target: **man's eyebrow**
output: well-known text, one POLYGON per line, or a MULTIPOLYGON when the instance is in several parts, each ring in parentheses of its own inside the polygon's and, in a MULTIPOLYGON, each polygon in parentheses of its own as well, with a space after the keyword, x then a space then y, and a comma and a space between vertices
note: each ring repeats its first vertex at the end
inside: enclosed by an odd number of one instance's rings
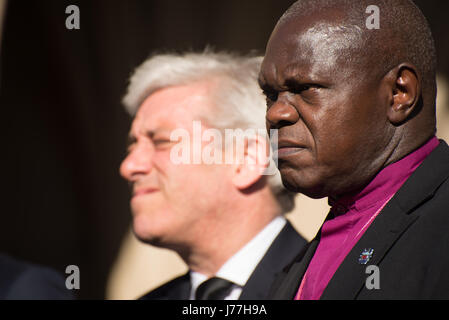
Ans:
MULTIPOLYGON (((148 130, 144 131, 144 135, 150 139, 154 139, 155 136, 160 134, 164 135, 165 134, 169 134, 172 132, 169 130, 161 128, 159 128, 152 130, 148 130)), ((128 137, 127 138, 127 145, 129 146, 136 142, 137 140, 136 136, 132 133, 129 133, 128 137)))
POLYGON ((290 88, 295 88, 299 86, 304 85, 305 81, 301 80, 304 78, 298 77, 292 76, 294 77, 291 77, 285 78, 284 83, 285 87, 290 88))
MULTIPOLYGON (((127 138, 127 144, 130 145, 136 142, 137 140, 136 136, 133 133, 129 133, 128 137, 127 138)), ((145 133, 145 135, 151 139, 152 139, 156 132, 152 130, 146 130, 145 133)))
POLYGON ((297 64, 293 64, 286 67, 283 71, 282 78, 283 82, 278 84, 273 85, 269 83, 266 79, 263 74, 259 74, 258 82, 261 89, 265 91, 276 91, 277 88, 281 90, 285 90, 292 87, 296 87, 304 83, 310 82, 314 82, 311 77, 301 71, 297 64))
POLYGON ((283 84, 281 85, 288 87, 297 85, 308 84, 319 84, 325 86, 330 86, 333 80, 332 78, 334 75, 330 73, 326 72, 312 72, 307 69, 302 68, 301 65, 295 64, 291 64, 284 69, 283 74, 283 84))
POLYGON ((285 68, 284 72, 284 83, 288 83, 288 82, 292 83, 296 83, 306 81, 309 79, 311 80, 310 77, 303 73, 298 66, 299 65, 290 65, 285 68))

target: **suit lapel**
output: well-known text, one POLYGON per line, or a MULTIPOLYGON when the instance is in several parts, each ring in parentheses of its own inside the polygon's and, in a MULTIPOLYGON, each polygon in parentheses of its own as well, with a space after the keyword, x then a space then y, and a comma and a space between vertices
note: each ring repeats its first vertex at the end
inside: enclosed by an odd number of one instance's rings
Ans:
POLYGON ((379 265, 388 250, 400 236, 419 216, 404 215, 398 206, 396 201, 393 198, 382 211, 372 224, 346 257, 339 267, 321 296, 321 299, 354 299, 365 284, 367 278, 366 269, 367 265, 379 265), (366 264, 360 264, 358 260, 365 249, 373 249, 373 255, 366 264))
POLYGON ((271 290, 270 298, 274 300, 293 300, 297 292, 300 285, 302 279, 313 256, 318 246, 319 242, 319 238, 320 232, 318 232, 318 236, 311 241, 295 259, 293 263, 277 278, 271 290))
POLYGON ((435 191, 449 176, 449 168, 447 164, 449 160, 449 149, 444 141, 441 141, 439 146, 431 153, 411 176, 390 201, 350 252, 339 267, 323 293, 320 299, 354 299, 363 288, 367 277, 366 270, 367 265, 379 265, 387 252, 407 229, 419 218, 419 214, 412 214, 415 209, 423 203, 431 199, 435 191), (366 265, 361 264, 357 261, 364 249, 373 249, 373 255, 366 265))
POLYGON ((189 300, 190 298, 191 285, 190 278, 190 274, 188 273, 181 278, 183 279, 179 282, 177 290, 173 290, 173 297, 168 297, 169 299, 176 300, 189 300))
POLYGON ((189 272, 172 280, 157 288, 140 298, 140 300, 188 300, 190 297, 191 284, 190 283, 190 274, 189 272))
POLYGON ((287 223, 273 242, 262 259, 253 272, 243 288, 240 300, 260 300, 267 299, 267 296, 272 283, 277 275, 286 265, 292 261, 295 257, 305 246, 306 242, 291 225, 287 220, 287 223))

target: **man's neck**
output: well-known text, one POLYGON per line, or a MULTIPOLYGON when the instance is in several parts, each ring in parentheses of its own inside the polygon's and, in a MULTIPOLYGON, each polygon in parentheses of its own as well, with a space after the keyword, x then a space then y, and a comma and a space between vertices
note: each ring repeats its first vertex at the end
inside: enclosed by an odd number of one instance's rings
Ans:
MULTIPOLYGON (((225 279, 229 280, 238 285, 244 286, 246 282, 254 270, 257 265, 263 257, 270 246, 285 225, 287 220, 282 216, 277 216, 265 226, 252 238, 248 241, 221 265, 218 270, 205 276, 209 277, 213 275, 225 279)), ((199 273, 194 271, 193 271, 193 273, 199 273)))
POLYGON ((329 198, 329 204, 337 211, 346 211, 342 208, 348 208, 355 205, 360 209, 377 201, 382 201, 383 197, 387 197, 393 195, 432 151, 439 143, 438 139, 434 136, 419 147, 397 161, 394 162, 385 167, 374 176, 369 183, 359 190, 338 199, 329 198))
POLYGON ((402 134, 398 134, 391 139, 390 143, 386 146, 382 156, 372 161, 372 166, 371 170, 367 168, 360 171, 358 176, 360 179, 355 187, 352 187, 342 193, 341 190, 336 194, 330 194, 328 198, 330 203, 334 203, 340 201, 341 199, 353 197, 361 191, 383 170, 389 166, 399 161, 425 145, 430 139, 434 137, 434 133, 429 133, 429 135, 421 135, 420 137, 416 137, 412 142, 411 139, 404 140, 401 136, 407 133, 405 130, 402 134))
POLYGON ((256 208, 247 207, 246 211, 239 211, 239 214, 229 214, 229 220, 221 224, 216 224, 218 227, 214 229, 208 227, 208 233, 199 236, 195 244, 191 246, 188 252, 178 252, 182 258, 191 270, 209 276, 213 275, 236 253, 243 247, 271 222, 275 217, 279 215, 272 212, 269 214, 264 214, 263 210, 258 212, 256 208))

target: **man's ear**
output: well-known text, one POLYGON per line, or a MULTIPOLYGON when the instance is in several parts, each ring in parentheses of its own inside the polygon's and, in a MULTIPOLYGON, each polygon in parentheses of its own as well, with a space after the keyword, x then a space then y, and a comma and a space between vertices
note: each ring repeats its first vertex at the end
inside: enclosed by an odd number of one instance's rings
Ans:
POLYGON ((390 84, 391 96, 391 101, 387 113, 389 121, 394 125, 399 125, 408 120, 417 107, 421 92, 421 79, 417 70, 412 64, 404 63, 391 70, 388 76, 391 80, 390 84))
MULTIPOLYGON (((234 168, 234 176, 232 180, 233 184, 240 190, 247 189, 256 184, 263 176, 270 163, 270 144, 267 138, 256 134, 245 138, 244 149, 237 158, 236 156, 236 162, 234 168)), ((237 156, 239 154, 237 150, 237 156)))

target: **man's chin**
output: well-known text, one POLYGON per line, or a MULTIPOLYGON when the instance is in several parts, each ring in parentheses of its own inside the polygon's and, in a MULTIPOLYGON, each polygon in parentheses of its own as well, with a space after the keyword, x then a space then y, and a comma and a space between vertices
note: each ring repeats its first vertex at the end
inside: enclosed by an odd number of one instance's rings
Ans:
POLYGON ((145 244, 148 244, 157 247, 164 247, 162 243, 161 238, 156 236, 145 233, 140 232, 136 232, 136 231, 133 227, 133 232, 136 238, 141 242, 145 244))
POLYGON ((319 199, 328 196, 323 189, 321 184, 315 183, 312 181, 308 181, 300 177, 294 176, 287 174, 282 174, 281 172, 282 181, 285 188, 289 191, 302 194, 314 199, 319 199))
POLYGON ((135 221, 134 221, 132 230, 135 237, 140 241, 146 244, 149 244, 155 246, 160 246, 158 245, 161 241, 161 239, 152 232, 146 228, 135 221))

